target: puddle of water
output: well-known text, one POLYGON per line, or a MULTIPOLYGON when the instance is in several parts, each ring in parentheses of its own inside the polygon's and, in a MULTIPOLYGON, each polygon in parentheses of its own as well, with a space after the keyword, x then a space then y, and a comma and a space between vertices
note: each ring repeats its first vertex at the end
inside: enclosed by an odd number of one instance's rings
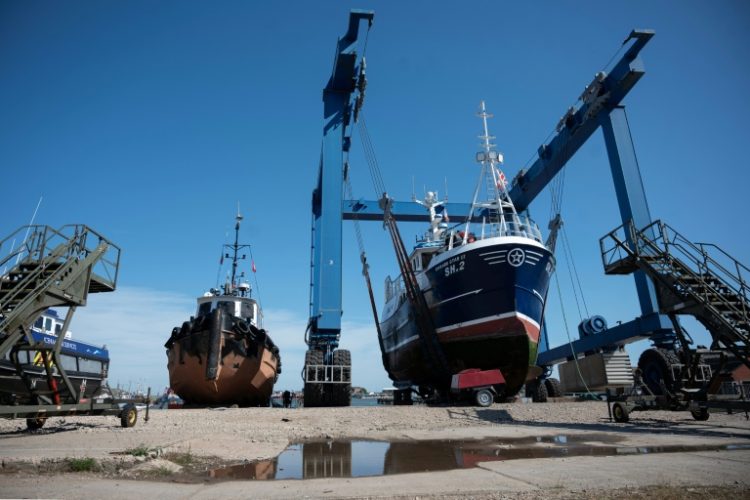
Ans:
POLYGON ((216 479, 255 479, 260 480, 374 476, 407 473, 435 471, 474 467, 481 462, 536 458, 625 455, 698 451, 750 449, 749 444, 713 445, 674 445, 647 447, 627 447, 611 445, 623 438, 603 434, 561 435, 524 438, 471 440, 463 441, 394 441, 390 442, 359 440, 322 441, 291 444, 275 459, 209 470, 209 477, 216 479))

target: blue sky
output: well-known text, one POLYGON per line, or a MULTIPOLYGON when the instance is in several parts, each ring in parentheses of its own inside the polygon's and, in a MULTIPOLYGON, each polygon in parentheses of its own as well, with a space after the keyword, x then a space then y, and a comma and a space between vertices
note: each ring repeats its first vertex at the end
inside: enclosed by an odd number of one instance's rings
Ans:
MULTIPOLYGON (((573 2, 192 2, 33 2, 9 1, 0 3, 0 172, 5 216, 0 221, 3 237, 29 221, 40 195, 43 199, 36 222, 53 226, 85 222, 124 248, 117 292, 90 297, 89 306, 78 311, 72 329, 76 338, 109 345, 111 356, 111 381, 163 388, 168 382, 163 344, 172 329, 194 311, 194 298, 215 284, 220 247, 231 229, 238 200, 246 217, 242 240, 252 244, 268 330, 281 347, 284 370, 278 388, 299 388, 309 296, 310 195, 317 175, 322 123, 321 91, 330 73, 336 40, 346 31, 349 8, 372 8, 377 14, 367 43, 368 85, 365 114, 386 185, 396 200, 410 199, 413 179, 419 195, 426 186, 455 201, 469 201, 477 173, 473 160, 481 124, 474 114, 481 98, 496 116, 490 123, 510 178, 525 165, 596 72, 603 69, 632 28, 652 28, 657 34, 641 53, 647 73, 625 100, 652 216, 666 221, 692 240, 715 242, 745 263, 750 262, 747 211, 748 172, 744 163, 750 105, 747 83, 750 79, 750 6, 745 2, 670 1, 613 3, 597 8, 573 2)), ((590 314, 602 314, 612 323, 638 316, 637 299, 631 277, 604 277, 597 239, 621 223, 600 131, 568 162, 563 215, 590 314)), ((374 389, 390 385, 382 366, 351 223, 344 223, 344 322, 341 347, 353 350, 354 383, 374 389)), ((397 269, 388 238, 378 223, 362 225, 377 298, 381 300, 383 278, 397 269)), ((373 197, 356 133, 351 160, 355 196, 373 197)), ((547 318, 552 346, 567 341, 557 291, 549 296, 547 318)), ((559 266, 562 300, 572 336, 579 319, 565 265, 559 266)), ((550 194, 543 193, 532 206, 532 215, 546 228, 550 194)), ((411 224, 400 228, 407 241, 425 228, 411 224)), ((630 348, 633 363, 645 344, 630 348)))

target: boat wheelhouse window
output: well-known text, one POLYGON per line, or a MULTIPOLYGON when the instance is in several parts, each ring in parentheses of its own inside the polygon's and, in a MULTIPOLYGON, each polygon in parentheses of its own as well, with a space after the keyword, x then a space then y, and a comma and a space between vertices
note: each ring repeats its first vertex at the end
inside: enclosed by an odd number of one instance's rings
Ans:
POLYGON ((61 331, 62 325, 58 323, 59 324, 55 324, 55 334, 58 335, 59 335, 61 331))
POLYGON ((78 360, 79 367, 79 371, 84 372, 100 374, 102 370, 102 365, 101 361, 94 360, 90 359, 80 358, 78 360))
POLYGON ((206 302, 201 304, 200 305, 198 311, 198 316, 204 316, 209 314, 211 310, 211 304, 210 302, 206 302))
POLYGON ((77 369, 76 357, 64 354, 61 354, 60 359, 61 357, 61 363, 64 370, 69 371, 76 371, 77 369))
POLYGON ((50 318, 45 318, 44 321, 44 330, 47 331, 52 331, 52 319, 50 318))
POLYGON ((222 309, 226 312, 232 315, 236 314, 235 313, 235 309, 234 304, 232 301, 219 301, 217 304, 217 308, 221 308, 222 309))
POLYGON ((432 258, 433 254, 431 253, 424 253, 421 255, 422 263, 422 267, 423 269, 427 269, 428 265, 432 258))
POLYGON ((43 329, 44 323, 44 318, 43 318, 40 316, 36 321, 34 324, 35 327, 39 329, 43 329))
POLYGON ((241 312, 240 317, 248 319, 252 319, 254 315, 254 311, 253 304, 248 302, 243 301, 241 304, 241 312))

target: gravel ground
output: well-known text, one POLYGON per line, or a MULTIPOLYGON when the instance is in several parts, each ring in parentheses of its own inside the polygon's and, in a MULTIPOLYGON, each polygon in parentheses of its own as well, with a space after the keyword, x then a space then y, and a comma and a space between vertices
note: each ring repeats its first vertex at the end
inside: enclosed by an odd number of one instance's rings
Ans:
POLYGON ((416 439, 478 438, 496 436, 546 435, 567 431, 572 433, 612 431, 623 434, 636 444, 649 444, 653 434, 668 435, 673 443, 699 438, 729 439, 750 435, 750 422, 741 414, 713 413, 708 422, 697 422, 686 412, 636 412, 628 424, 619 424, 609 421, 606 403, 599 402, 534 404, 496 404, 488 408, 459 407, 395 406, 282 409, 273 408, 153 410, 147 423, 142 412, 136 426, 128 429, 121 428, 116 417, 80 417, 50 418, 41 431, 27 432, 24 420, 0 420, 0 458, 8 460, 81 456, 101 457, 142 446, 170 451, 186 451, 199 456, 218 456, 230 460, 252 460, 275 457, 290 442, 321 438, 416 439))
MULTIPOLYGON (((513 438, 564 434, 607 435, 620 445, 629 446, 750 444, 750 423, 743 414, 713 413, 707 422, 697 422, 686 412, 645 412, 632 414, 630 423, 620 424, 609 421, 606 404, 601 402, 559 402, 540 404, 495 404, 488 408, 415 406, 409 407, 378 406, 368 407, 282 409, 275 408, 158 410, 151 411, 149 422, 144 422, 142 412, 135 428, 122 428, 116 417, 79 417, 51 418, 40 431, 28 432, 24 420, 0 420, 0 492, 4 483, 17 488, 9 491, 24 493, 36 474, 54 474, 60 482, 71 481, 70 467, 94 458, 98 466, 85 472, 104 487, 114 478, 139 479, 162 482, 165 486, 176 479, 169 467, 187 460, 203 470, 216 466, 276 457, 291 442, 344 438, 383 440, 513 438)), ((743 480, 738 484, 724 484, 719 471, 715 485, 696 484, 696 491, 687 498, 747 498, 747 486, 743 480)), ((611 498, 681 498, 680 490, 655 490, 652 486, 635 484, 633 488, 611 498)), ((549 498, 596 498, 602 490, 580 491, 566 485, 540 495, 549 498)), ((474 498, 538 498, 539 492, 491 492, 472 494, 474 498)), ((438 490, 431 493, 427 480, 427 497, 442 498, 438 490)), ((185 490, 185 495, 193 495, 197 490, 185 490)))

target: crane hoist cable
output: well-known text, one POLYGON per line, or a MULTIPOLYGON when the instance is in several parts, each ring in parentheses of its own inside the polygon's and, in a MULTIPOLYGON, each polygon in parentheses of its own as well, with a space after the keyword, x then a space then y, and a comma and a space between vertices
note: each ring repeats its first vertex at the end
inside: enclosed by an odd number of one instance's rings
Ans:
MULTIPOLYGON (((581 295, 581 300, 588 318, 588 310, 580 281, 575 264, 572 251, 565 226, 563 224, 562 229, 563 252, 568 270, 579 316, 582 322, 581 311, 576 288, 576 282, 581 295)), ((590 396, 594 396, 591 392, 581 372, 577 356, 570 335, 566 312, 558 276, 557 269, 555 269, 555 283, 560 303, 564 326, 568 343, 570 347, 577 374, 579 379, 590 396)), ((562 210, 563 195, 565 180, 566 167, 563 167, 557 177, 552 181, 550 192, 551 196, 550 219, 560 215, 562 210)))
POLYGON ((570 334, 566 315, 557 273, 555 273, 555 281, 562 312, 564 326, 571 352, 579 379, 582 383, 586 390, 587 394, 594 396, 591 392, 582 375, 578 361, 577 355, 574 348, 570 334))
MULTIPOLYGON (((581 303, 587 318, 589 316, 588 309, 583 290, 570 243, 566 228, 563 224, 562 229, 563 252, 570 279, 575 301, 579 316, 581 322, 584 318, 581 309, 581 303), (578 295, 580 294, 580 302, 578 295)), ((567 168, 563 167, 559 173, 552 182, 550 188, 551 201, 550 210, 550 220, 562 213, 563 194, 565 183, 565 176, 567 168)))
POLYGON ((424 352, 426 361, 440 377, 444 383, 449 383, 451 374, 445 354, 437 339, 429 308, 418 284, 409 258, 395 220, 390 210, 390 203, 372 142, 368 131, 364 115, 361 111, 357 122, 374 191, 377 198, 381 200, 381 207, 384 211, 384 226, 389 230, 407 297, 412 307, 412 313, 417 326, 417 331, 422 341, 421 346, 424 352))
MULTIPOLYGON (((567 261, 569 255, 569 273, 572 267, 571 280, 571 284, 574 278, 581 297, 581 303, 582 303, 586 318, 590 317, 583 289, 577 269, 569 239, 567 235, 567 232, 563 226, 563 244, 565 251, 567 261)), ((579 316, 581 316, 580 308, 579 310, 579 316)), ((577 296, 576 298, 576 302, 578 306, 577 296)), ((583 320, 582 316, 580 320, 583 320)))
MULTIPOLYGON (((360 260, 362 264, 362 273, 366 283, 378 337, 383 365, 392 381, 390 366, 384 346, 383 341, 376 304, 372 287, 364 244, 359 223, 359 217, 355 214, 353 219, 355 228, 355 233, 360 255, 360 260)), ((349 199, 353 199, 351 182, 349 176, 345 174, 345 188, 349 199)), ((348 169, 345 170, 348 174, 348 169)))

